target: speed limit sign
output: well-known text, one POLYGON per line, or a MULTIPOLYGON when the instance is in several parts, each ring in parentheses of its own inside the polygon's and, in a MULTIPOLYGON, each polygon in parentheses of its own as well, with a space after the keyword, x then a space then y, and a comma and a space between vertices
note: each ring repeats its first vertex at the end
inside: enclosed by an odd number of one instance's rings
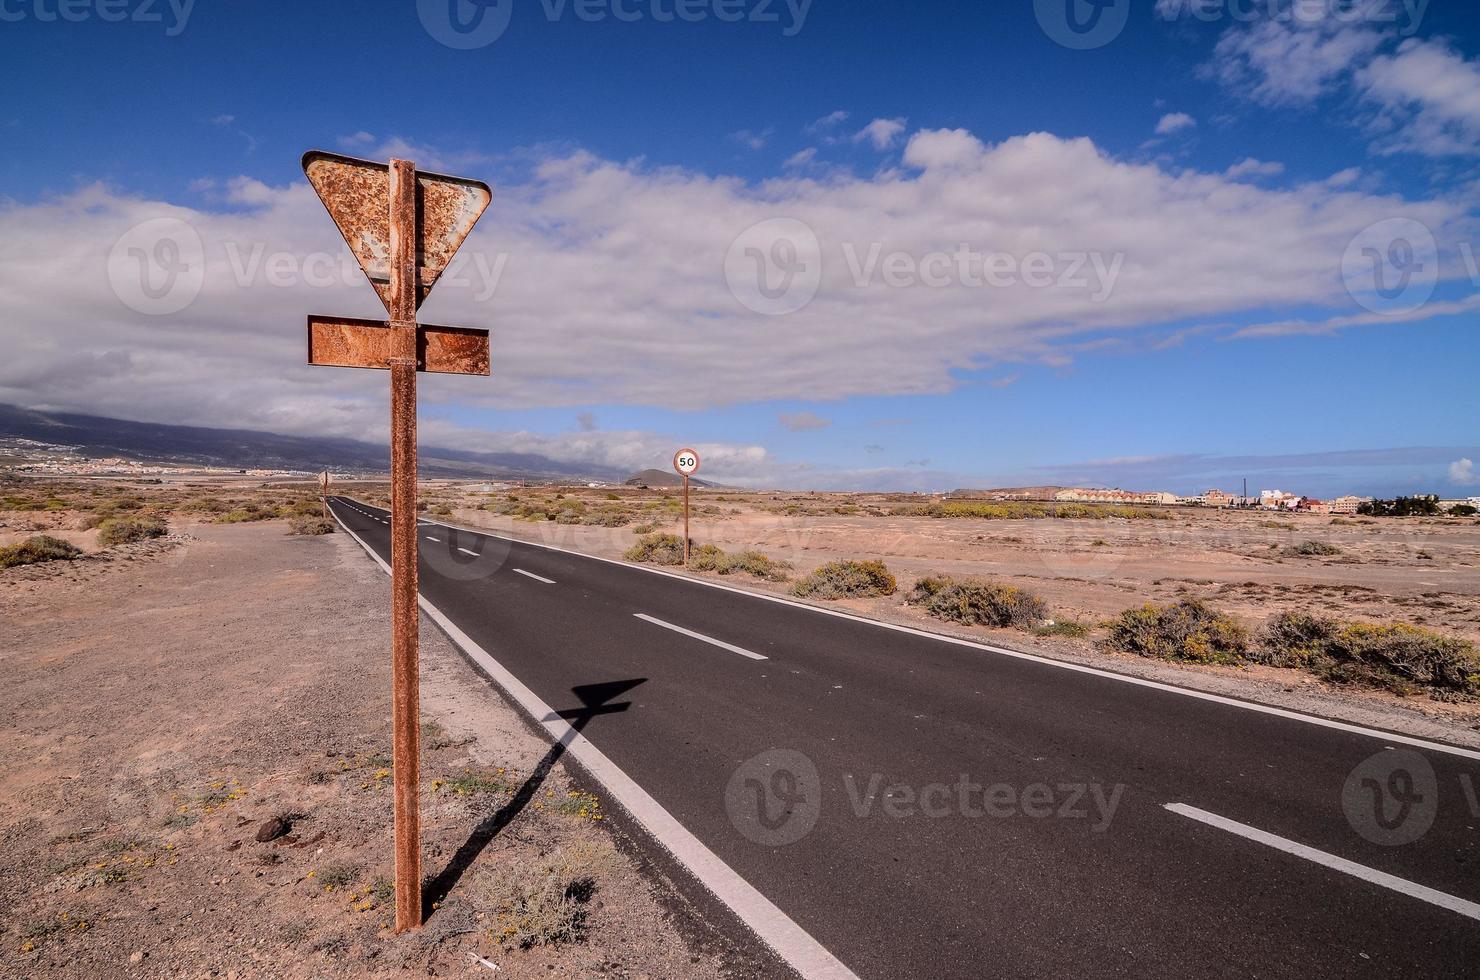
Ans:
POLYGON ((674 467, 677 473, 685 477, 691 476, 699 470, 700 460, 697 452, 691 449, 682 449, 674 456, 674 467))

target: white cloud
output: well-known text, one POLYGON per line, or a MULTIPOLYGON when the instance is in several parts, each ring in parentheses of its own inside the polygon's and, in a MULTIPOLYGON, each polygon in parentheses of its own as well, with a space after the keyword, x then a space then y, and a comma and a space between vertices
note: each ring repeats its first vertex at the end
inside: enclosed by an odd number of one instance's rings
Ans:
MULTIPOLYGON (((1309 107, 1325 96, 1344 92, 1356 98, 1362 110, 1349 115, 1373 137, 1373 150, 1379 154, 1414 153, 1435 157, 1480 155, 1480 61, 1469 59, 1445 41, 1404 36, 1412 32, 1401 24, 1400 12, 1414 17, 1412 10, 1370 2, 1352 9, 1372 11, 1369 17, 1338 16, 1330 4, 1314 4, 1311 16, 1268 17, 1228 28, 1220 38, 1205 72, 1233 91, 1261 104, 1309 107)), ((1180 0, 1163 0, 1162 7, 1181 9, 1180 0)))
POLYGON ((817 156, 818 150, 812 147, 807 147, 788 158, 783 165, 786 169, 796 169, 804 167, 813 162, 817 156))
POLYGON ((1181 112, 1173 112, 1162 116, 1155 129, 1156 135, 1170 135, 1188 129, 1195 128, 1197 124, 1195 119, 1187 113, 1181 112))
POLYGON ((920 169, 941 171, 951 168, 967 168, 979 164, 986 154, 986 146, 964 129, 950 130, 926 130, 916 133, 908 143, 903 157, 906 165, 920 169))
POLYGON ((728 135, 730 139, 753 151, 758 151, 764 148, 775 129, 769 128, 760 132, 755 132, 747 129, 743 129, 728 135))
POLYGON ((889 149, 906 129, 906 120, 902 118, 886 119, 881 118, 874 120, 852 137, 854 142, 869 141, 875 149, 881 151, 889 149))
POLYGON ((816 120, 804 127, 804 131, 811 134, 819 133, 833 129, 845 122, 850 117, 850 113, 844 110, 837 110, 816 120))
POLYGON ((1369 126, 1377 136, 1377 149, 1382 153, 1413 152, 1434 156, 1480 154, 1480 63, 1467 59, 1443 42, 1410 39, 1401 43, 1393 54, 1378 56, 1357 73, 1356 83, 1364 99, 1378 107, 1379 115, 1369 126))
POLYGON ((1277 177, 1285 171, 1285 165, 1279 162, 1263 161, 1251 157, 1243 160, 1229 167, 1223 174, 1231 180, 1237 180, 1247 177, 1277 177))
MULTIPOLYGON (((1423 222, 1443 240, 1456 241, 1464 207, 1448 200, 1409 202, 1316 183, 1278 190, 1116 159, 1088 140, 1031 134, 990 146, 961 130, 916 132, 904 152, 908 170, 814 180, 793 176, 760 183, 573 153, 539 157, 530 176, 495 187, 494 204, 423 311, 425 321, 492 328, 493 378, 426 377, 421 388, 428 422, 452 404, 462 417, 493 409, 632 404, 687 410, 748 402, 943 393, 959 385, 961 373, 1014 364, 1064 364, 1094 344, 1156 341, 1195 318, 1225 320, 1240 312, 1312 305, 1350 306, 1339 276, 1342 253, 1358 229, 1400 213, 1423 222), (963 244, 1012 256, 1088 251, 1124 259, 1117 287, 1099 303, 1083 288, 857 286, 842 249, 876 244, 921 258, 963 244), (822 281, 811 305, 787 317, 753 315, 729 292, 724 274, 727 249, 747 227, 782 216, 813 228, 822 248, 822 281)), ((245 177, 228 181, 230 208, 187 207, 95 186, 39 202, 0 204, 0 400, 158 421, 380 438, 385 428, 385 377, 377 372, 310 368, 304 364, 304 314, 385 315, 306 181, 279 188, 245 177), (206 258, 201 294, 179 314, 151 317, 125 307, 109 287, 108 252, 129 228, 160 216, 183 220, 200 236, 206 258)), ((594 431, 551 438, 554 449, 631 460, 672 440, 594 431)), ((769 474, 763 448, 737 447, 734 464, 769 474)))
POLYGON ((1431 301, 1416 309, 1404 313, 1388 312, 1370 312, 1340 316, 1320 321, 1314 321, 1299 319, 1257 324, 1241 328, 1228 335, 1227 339, 1242 339, 1300 335, 1332 335, 1343 329, 1355 326, 1390 326, 1480 311, 1480 294, 1473 294, 1458 301, 1440 302, 1431 301))
POLYGON ((1256 101, 1272 105, 1308 105, 1335 89, 1348 73, 1375 53, 1384 41, 1381 34, 1371 28, 1332 18, 1312 19, 1286 18, 1260 20, 1252 24, 1229 28, 1218 41, 1209 72, 1228 87, 1256 101))
POLYGON ((820 429, 828 427, 832 424, 831 420, 821 417, 810 411, 803 411, 779 416, 779 420, 783 427, 792 432, 820 429))
POLYGON ((1451 483, 1460 486, 1469 486, 1480 484, 1480 476, 1475 473, 1473 460, 1467 458, 1463 458, 1450 464, 1449 469, 1449 478, 1451 483))

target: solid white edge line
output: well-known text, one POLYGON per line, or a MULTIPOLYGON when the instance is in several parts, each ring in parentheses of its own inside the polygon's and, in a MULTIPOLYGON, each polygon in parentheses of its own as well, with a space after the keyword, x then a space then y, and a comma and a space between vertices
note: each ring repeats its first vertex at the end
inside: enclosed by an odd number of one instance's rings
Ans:
POLYGON ((635 617, 650 623, 701 641, 754 660, 763 661, 769 659, 764 656, 700 633, 687 629, 643 613, 635 613, 635 617))
POLYGON ((1384 887, 1475 920, 1480 921, 1480 905, 1339 857, 1186 804, 1168 803, 1163 807, 1172 812, 1362 880, 1384 887))
POLYGON ((722 583, 708 581, 655 568, 499 534, 435 521, 446 528, 572 555, 642 572, 668 577, 765 601, 780 603, 823 615, 836 617, 884 629, 1036 663, 1060 669, 1097 676, 1120 682, 1381 740, 1480 761, 1480 751, 1301 713, 1093 667, 1017 651, 908 626, 881 621, 838 610, 822 608, 781 596, 751 591, 722 583))
MULTIPOLYGON (((803 977, 821 980, 859 980, 857 975, 693 835, 657 801, 524 684, 423 596, 418 596, 420 608, 546 732, 583 766, 642 827, 705 887, 748 926, 760 940, 803 977)), ((336 521, 389 576, 391 567, 362 539, 335 516, 336 521)))
POLYGON ((553 580, 519 568, 513 568, 512 570, 517 573, 545 584, 553 585, 557 583, 553 580))

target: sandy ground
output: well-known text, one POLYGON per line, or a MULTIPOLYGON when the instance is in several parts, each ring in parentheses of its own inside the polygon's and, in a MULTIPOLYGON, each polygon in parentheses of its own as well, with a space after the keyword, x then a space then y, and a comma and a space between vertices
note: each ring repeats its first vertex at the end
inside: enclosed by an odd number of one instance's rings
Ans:
MULTIPOLYGON (((1028 520, 780 514, 761 509, 777 503, 766 495, 705 492, 694 497, 693 539, 733 551, 754 548, 793 564, 799 576, 830 560, 882 558, 898 579, 901 592, 893 597, 828 604, 872 617, 1326 716, 1480 747, 1480 705, 1442 703, 1423 696, 1403 698, 1384 692, 1333 687, 1301 672, 1261 667, 1229 668, 1161 663, 1103 651, 1090 639, 1041 638, 1015 631, 964 628, 928 617, 903 601, 915 579, 927 575, 979 576, 1028 588, 1046 598, 1055 617, 1096 624, 1140 604, 1199 597, 1255 629, 1272 616, 1289 608, 1374 623, 1405 622, 1480 641, 1480 522, 1412 519, 1333 524, 1332 517, 1173 509, 1173 520, 1028 520), (1334 545, 1342 554, 1323 558, 1289 557, 1284 549, 1311 539, 1334 545), (698 517, 703 506, 720 512, 698 517)), ((638 539, 632 527, 610 528, 526 521, 460 505, 449 520, 526 540, 617 558, 638 539)), ((788 587, 732 576, 725 584, 780 594, 788 587)), ((824 508, 842 497, 800 497, 824 508)), ((681 534, 681 522, 668 520, 659 529, 681 534)))
POLYGON ((718 976, 733 950, 687 923, 694 913, 671 888, 641 872, 593 797, 581 795, 561 764, 541 766, 548 748, 430 626, 423 624, 425 871, 442 897, 424 930, 395 938, 386 881, 391 873, 388 632, 388 581, 346 535, 291 539, 281 522, 230 526, 190 525, 174 538, 82 560, 0 572, 0 658, 6 678, 0 704, 0 896, 0 974, 7 977, 718 976), (503 896, 539 885, 548 875, 576 882, 580 938, 554 945, 512 949, 508 929, 529 929, 529 922, 510 918, 503 896), (290 819, 289 835, 259 844, 256 830, 275 815, 290 819), (470 959, 471 952, 499 965, 497 974, 470 959))

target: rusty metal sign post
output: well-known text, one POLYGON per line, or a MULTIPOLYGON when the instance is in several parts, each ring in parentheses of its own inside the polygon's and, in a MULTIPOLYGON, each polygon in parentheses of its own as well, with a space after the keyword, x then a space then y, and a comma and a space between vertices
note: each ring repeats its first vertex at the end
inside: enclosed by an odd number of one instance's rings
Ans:
POLYGON ((326 470, 321 475, 320 481, 321 485, 321 512, 322 516, 325 520, 329 519, 327 500, 329 494, 330 484, 330 473, 326 470))
POLYGON ((686 568, 689 564, 691 547, 690 524, 690 477, 699 470, 700 458, 696 451, 685 448, 675 454, 673 462, 675 471, 683 478, 684 540, 684 564, 686 568))
POLYGON ((393 730, 396 932, 418 927, 422 924, 419 813, 419 721, 417 479, 417 371, 489 376, 488 331, 417 324, 417 311, 491 200, 490 187, 478 181, 419 172, 411 161, 395 159, 386 164, 312 150, 302 158, 306 174, 386 308, 388 321, 308 315, 308 363, 391 371, 391 495, 393 730))

